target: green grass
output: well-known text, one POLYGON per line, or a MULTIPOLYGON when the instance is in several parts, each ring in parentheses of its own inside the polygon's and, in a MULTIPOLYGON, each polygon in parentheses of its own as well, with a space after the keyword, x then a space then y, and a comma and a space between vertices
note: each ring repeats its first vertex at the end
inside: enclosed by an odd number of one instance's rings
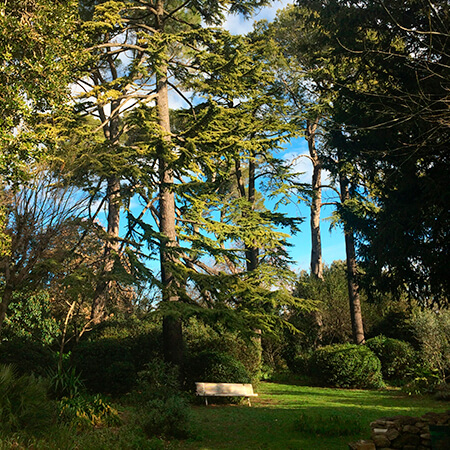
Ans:
POLYGON ((75 450, 180 449, 214 450, 219 449, 271 449, 322 450, 347 449, 348 442, 370 437, 369 423, 383 416, 400 415, 418 416, 430 411, 443 411, 449 409, 449 403, 435 400, 429 397, 410 397, 397 390, 371 391, 318 388, 277 383, 262 383, 256 390, 260 396, 252 400, 252 406, 219 404, 207 406, 199 403, 192 407, 194 419, 194 439, 183 441, 163 441, 157 438, 148 440, 135 421, 136 409, 127 403, 118 406, 123 420, 121 426, 106 428, 94 428, 77 432, 73 428, 56 424, 47 429, 43 437, 26 439, 22 436, 0 436, 0 450, 13 448, 24 449, 28 448, 41 449, 75 450))
POLYGON ((374 391, 330 389, 270 383, 262 383, 258 389, 259 397, 253 400, 251 409, 247 405, 194 406, 196 425, 200 432, 200 439, 196 442, 182 444, 180 448, 193 449, 288 449, 320 450, 346 449, 348 442, 370 437, 369 423, 374 420, 383 416, 400 415, 410 415, 417 416, 429 411, 442 411, 448 409, 448 403, 439 402, 427 397, 416 398, 407 396, 398 391, 374 391))

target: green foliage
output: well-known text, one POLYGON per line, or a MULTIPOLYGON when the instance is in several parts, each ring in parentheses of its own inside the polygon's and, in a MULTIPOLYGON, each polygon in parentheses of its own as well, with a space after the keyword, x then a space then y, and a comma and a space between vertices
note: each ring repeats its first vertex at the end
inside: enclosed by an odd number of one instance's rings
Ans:
POLYGON ((379 388, 383 386, 380 361, 370 349, 362 345, 342 344, 336 344, 317 349, 312 355, 310 362, 310 372, 312 379, 322 386, 331 386, 349 388, 379 388))
POLYGON ((7 364, 13 364, 19 374, 31 374, 33 373, 40 376, 45 376, 50 368, 54 366, 55 362, 53 353, 49 349, 38 342, 28 340, 16 339, 11 340, 0 343, 0 363, 7 364))
POLYGON ((191 357, 187 365, 188 375, 188 379, 191 385, 196 382, 200 381, 207 382, 251 383, 251 379, 250 375, 241 362, 237 360, 232 356, 228 354, 215 351, 205 350, 191 357))
POLYGON ((82 342, 73 350, 72 357, 72 362, 77 371, 81 374, 81 378, 87 389, 91 392, 98 392, 110 394, 122 394, 130 391, 136 382, 136 369, 134 365, 129 343, 115 339, 104 339, 97 341, 90 341, 82 342))
MULTIPOLYGON (((199 319, 191 318, 185 327, 185 340, 188 353, 195 355, 203 351, 226 353, 241 362, 250 375, 253 382, 257 381, 259 377, 261 368, 261 350, 259 342, 246 331, 246 335, 243 336, 237 331, 226 329, 219 324, 206 324, 199 319)), ((199 381, 198 379, 193 381, 199 381)))
POLYGON ((413 377, 418 363, 418 358, 411 344, 397 339, 389 338, 381 335, 366 341, 367 346, 379 359, 381 363, 381 369, 384 380, 388 380, 400 382, 405 382, 413 377))
POLYGON ((436 311, 430 310, 417 311, 411 318, 410 322, 416 342, 418 346, 423 365, 437 371, 440 378, 443 382, 450 373, 450 310, 444 310, 436 311))
POLYGON ((14 368, 10 365, 0 364, 0 430, 3 434, 25 430, 31 433, 36 433, 43 432, 53 419, 53 406, 47 397, 47 386, 42 378, 37 378, 32 375, 18 375, 14 368))
POLYGON ((90 396, 80 395, 70 398, 63 397, 58 403, 58 416, 60 421, 74 426, 79 429, 83 429, 92 427, 115 426, 120 425, 121 421, 117 410, 107 401, 100 395, 90 396))
POLYGON ((140 410, 140 417, 139 422, 141 427, 147 436, 161 436, 167 438, 173 437, 179 439, 184 439, 190 436, 191 430, 191 412, 188 402, 181 396, 174 395, 163 399, 159 399, 151 400, 145 404, 145 407, 140 410))
POLYGON ((71 399, 80 395, 84 387, 84 386, 81 380, 81 376, 77 373, 74 367, 66 367, 63 365, 58 365, 56 369, 50 369, 47 374, 47 377, 50 385, 49 389, 55 398, 60 399, 64 397, 71 399))
POLYGON ((155 359, 146 364, 145 369, 138 374, 138 383, 136 389, 131 396, 131 400, 138 405, 138 417, 137 422, 148 437, 153 437, 155 436, 169 438, 173 437, 181 439, 188 437, 191 432, 191 414, 189 405, 185 398, 185 394, 180 391, 180 376, 178 368, 160 359, 155 359))
POLYGON ((60 334, 59 326, 56 320, 52 315, 52 304, 48 291, 41 291, 33 292, 20 292, 9 306, 7 315, 4 324, 5 329, 2 332, 3 336, 10 339, 18 338, 22 340, 33 340, 48 345, 52 344, 60 334))
POLYGON ((178 367, 177 367, 165 362, 161 359, 155 358, 145 365, 145 369, 138 373, 138 383, 134 394, 134 398, 137 403, 145 402, 157 399, 166 399, 174 395, 179 394, 180 388, 180 376, 178 367))

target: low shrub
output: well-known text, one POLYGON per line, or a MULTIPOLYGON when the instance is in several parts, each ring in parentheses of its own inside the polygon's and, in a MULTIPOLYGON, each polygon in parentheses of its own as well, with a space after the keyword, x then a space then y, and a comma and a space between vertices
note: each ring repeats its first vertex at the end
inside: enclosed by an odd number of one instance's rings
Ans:
POLYGON ((76 371, 74 367, 69 368, 61 367, 59 364, 56 369, 50 369, 47 373, 47 378, 49 382, 49 391, 55 399, 60 399, 64 397, 73 398, 79 395, 84 390, 84 386, 79 375, 76 371))
POLYGON ((312 355, 310 361, 310 373, 312 378, 320 385, 347 388, 379 388, 383 386, 380 361, 372 351, 367 347, 362 345, 342 344, 336 344, 317 349, 312 355))
POLYGON ((47 387, 44 380, 31 375, 18 375, 12 366, 2 364, 0 367, 0 431, 3 433, 9 433, 21 431, 39 432, 45 429, 52 421, 54 411, 52 403, 47 399, 47 387))
POLYGON ((59 416, 60 421, 74 426, 79 429, 84 429, 94 427, 119 425, 121 421, 117 410, 111 406, 111 404, 100 395, 91 396, 83 395, 79 395, 72 398, 63 398, 58 402, 59 416))
POLYGON ((157 358, 146 364, 145 369, 138 373, 138 382, 135 390, 133 394, 133 401, 138 404, 158 399, 166 399, 180 392, 180 380, 178 368, 167 363, 160 359, 157 358))
POLYGON ((417 364, 417 356, 411 344, 397 339, 386 337, 382 335, 367 340, 366 344, 369 349, 373 351, 380 360, 382 374, 384 379, 399 382, 405 382, 414 377, 415 371, 417 364))
POLYGON ((190 436, 191 422, 191 411, 188 402, 181 396, 177 396, 173 395, 165 399, 157 399, 149 401, 144 406, 140 408, 139 420, 139 424, 148 437, 159 436, 157 437, 184 439, 190 436))

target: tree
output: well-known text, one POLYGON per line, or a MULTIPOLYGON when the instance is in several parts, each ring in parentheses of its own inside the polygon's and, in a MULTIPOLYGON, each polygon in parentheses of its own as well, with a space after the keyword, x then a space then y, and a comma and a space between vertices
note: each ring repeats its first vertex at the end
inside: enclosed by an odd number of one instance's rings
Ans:
POLYGON ((68 88, 70 81, 74 79, 75 70, 83 61, 77 36, 77 25, 76 2, 54 2, 46 0, 29 1, 25 0, 14 0, 0 3, 0 52, 2 59, 0 70, 0 108, 2 112, 0 120, 0 174, 4 180, 19 181, 27 173, 27 165, 40 158, 48 147, 53 132, 48 128, 52 121, 48 118, 67 103, 69 92, 68 88))
POLYGON ((365 179, 365 188, 375 205, 354 223, 358 236, 359 253, 365 266, 369 285, 375 282, 378 287, 401 291, 406 283, 411 295, 426 304, 434 302, 446 303, 448 296, 448 268, 442 256, 448 253, 448 187, 445 180, 448 176, 448 150, 446 145, 448 132, 448 23, 449 8, 447 2, 428 3, 424 1, 392 2, 371 1, 362 3, 334 1, 322 2, 300 2, 309 6, 317 13, 317 22, 327 31, 333 64, 342 63, 342 58, 353 61, 353 70, 347 74, 336 72, 333 121, 335 125, 329 141, 331 146, 339 149, 348 161, 357 165, 365 179))
POLYGON ((3 187, 1 194, 5 207, 5 225, 4 232, 8 237, 9 244, 7 252, 3 253, 0 258, 0 332, 9 306, 14 298, 14 294, 32 291, 43 286, 64 261, 73 255, 73 244, 69 240, 64 240, 64 236, 86 212, 87 204, 86 200, 75 193, 73 189, 65 187, 51 176, 47 170, 37 169, 32 175, 30 181, 21 183, 19 190, 3 187))

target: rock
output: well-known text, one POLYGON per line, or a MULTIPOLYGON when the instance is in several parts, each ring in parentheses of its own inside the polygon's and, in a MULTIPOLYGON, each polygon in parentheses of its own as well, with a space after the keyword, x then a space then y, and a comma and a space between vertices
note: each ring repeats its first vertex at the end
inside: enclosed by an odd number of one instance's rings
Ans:
POLYGON ((399 435, 400 437, 400 432, 397 430, 393 428, 391 429, 390 429, 386 432, 385 436, 391 441, 395 440, 399 435))
POLYGON ((374 443, 377 448, 385 448, 390 446, 391 442, 386 436, 382 435, 376 435, 372 437, 372 439, 374 443))
POLYGON ((420 437, 425 440, 429 440, 431 439, 431 435, 430 433, 426 433, 424 434, 420 434, 420 437))
POLYGON ((402 431, 404 432, 418 434, 420 432, 419 428, 413 425, 404 425, 402 431))
POLYGON ((349 449, 352 450, 376 450, 375 444, 371 441, 367 440, 362 440, 349 444, 349 449))

